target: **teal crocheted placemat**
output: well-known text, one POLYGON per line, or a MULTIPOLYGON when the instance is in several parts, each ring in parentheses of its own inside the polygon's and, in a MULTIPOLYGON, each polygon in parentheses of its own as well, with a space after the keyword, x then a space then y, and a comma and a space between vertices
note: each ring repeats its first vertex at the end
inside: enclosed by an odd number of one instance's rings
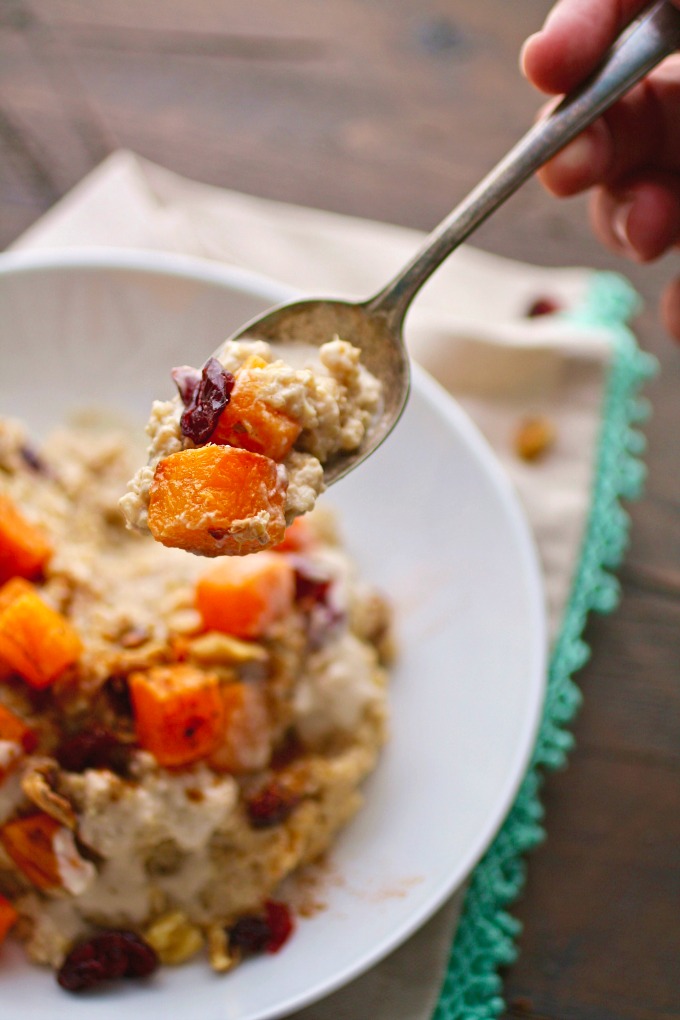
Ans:
POLYGON ((590 516, 568 606, 551 654, 543 718, 531 762, 516 799, 497 837, 472 875, 433 1020, 490 1020, 505 1010, 499 968, 516 960, 516 941, 521 925, 506 909, 517 899, 525 880, 525 854, 545 837, 540 791, 544 772, 563 766, 574 741, 569 726, 579 706, 582 694, 571 677, 588 659, 589 650, 582 637, 589 611, 610 612, 618 602, 618 584, 611 572, 620 563, 627 543, 629 522, 621 501, 639 496, 644 478, 644 438, 634 426, 646 417, 647 405, 639 396, 640 386, 655 372, 655 359, 640 350, 627 324, 638 307, 638 297, 626 280, 614 273, 595 273, 584 305, 569 314, 569 321, 606 327, 611 337, 613 352, 606 386, 590 516))

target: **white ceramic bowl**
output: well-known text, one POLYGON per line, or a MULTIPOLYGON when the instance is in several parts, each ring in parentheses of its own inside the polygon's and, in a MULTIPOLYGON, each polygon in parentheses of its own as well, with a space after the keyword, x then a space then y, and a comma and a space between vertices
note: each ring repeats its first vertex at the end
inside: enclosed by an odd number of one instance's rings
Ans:
MULTIPOLYGON (((215 978, 204 961, 162 973, 148 985, 131 985, 81 999, 60 992, 52 975, 25 963, 18 947, 7 945, 0 956, 3 1020, 23 1020, 27 1014, 59 1020, 114 1020, 125 1005, 144 1010, 148 1020, 199 1016, 204 1020, 259 1020, 281 1016, 319 998, 358 975, 404 941, 464 880, 493 838, 513 799, 530 756, 543 700, 546 638, 540 573, 528 527, 511 488, 483 439, 457 405, 424 372, 416 370, 410 404, 391 438, 361 467, 323 497, 338 508, 346 540, 364 574, 389 594, 396 608, 401 652, 392 676, 392 737, 377 770, 366 785, 366 807, 340 836, 332 857, 334 879, 322 893, 327 908, 300 923, 295 937, 278 956, 254 959, 227 977, 215 978)), ((180 363, 200 364, 228 333, 259 311, 290 296, 285 289, 266 280, 204 261, 150 253, 99 250, 13 254, 0 257, 0 411, 26 419, 38 437, 77 407, 91 406, 123 412, 143 424, 152 398, 172 393, 169 368, 180 363)))

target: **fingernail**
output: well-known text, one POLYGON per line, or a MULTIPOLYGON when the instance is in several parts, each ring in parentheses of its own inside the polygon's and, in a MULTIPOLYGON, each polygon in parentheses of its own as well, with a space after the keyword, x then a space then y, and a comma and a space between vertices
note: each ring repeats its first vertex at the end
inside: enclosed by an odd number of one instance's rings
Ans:
POLYGON ((630 215, 633 205, 633 201, 629 200, 621 203, 617 208, 612 218, 612 229, 617 241, 624 250, 628 252, 633 252, 633 247, 630 241, 629 234, 629 221, 630 215))
POLYGON ((523 44, 520 51, 519 60, 520 72, 527 78, 526 66, 525 65, 526 54, 531 45, 533 44, 533 40, 537 39, 541 33, 537 32, 528 37, 523 44))
POLYGON ((561 172, 567 172, 571 174, 575 172, 581 173, 588 168, 592 161, 594 147, 591 138, 586 134, 582 134, 572 141, 553 158, 552 165, 561 172))

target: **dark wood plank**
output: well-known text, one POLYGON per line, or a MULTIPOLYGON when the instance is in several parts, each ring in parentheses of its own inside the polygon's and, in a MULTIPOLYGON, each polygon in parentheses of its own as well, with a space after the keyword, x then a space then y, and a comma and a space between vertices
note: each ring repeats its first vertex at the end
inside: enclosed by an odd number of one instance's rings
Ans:
MULTIPOLYGON (((568 771, 547 784, 548 842, 531 859, 527 888, 520 913, 528 922, 520 940, 521 958, 508 977, 509 999, 524 998, 531 1000, 530 1015, 554 1015, 571 1020, 611 1020, 622 1017, 647 1020, 677 1016, 677 961, 680 950, 677 910, 680 887, 678 848, 680 841, 677 771, 661 764, 621 760, 593 749, 585 752, 580 744, 568 771)), ((587 709, 577 735, 592 713, 587 709)))

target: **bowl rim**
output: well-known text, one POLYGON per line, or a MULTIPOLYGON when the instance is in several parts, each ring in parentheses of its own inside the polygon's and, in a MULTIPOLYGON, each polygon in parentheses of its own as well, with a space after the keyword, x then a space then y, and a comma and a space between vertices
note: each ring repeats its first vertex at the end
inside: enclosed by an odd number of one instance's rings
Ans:
POLYGON ((300 292, 294 288, 250 269, 229 265, 201 256, 152 249, 97 246, 74 246, 59 248, 19 249, 0 252, 0 275, 22 274, 54 269, 97 271, 138 271, 144 273, 156 273, 204 282, 229 285, 274 304, 295 299, 300 292))

